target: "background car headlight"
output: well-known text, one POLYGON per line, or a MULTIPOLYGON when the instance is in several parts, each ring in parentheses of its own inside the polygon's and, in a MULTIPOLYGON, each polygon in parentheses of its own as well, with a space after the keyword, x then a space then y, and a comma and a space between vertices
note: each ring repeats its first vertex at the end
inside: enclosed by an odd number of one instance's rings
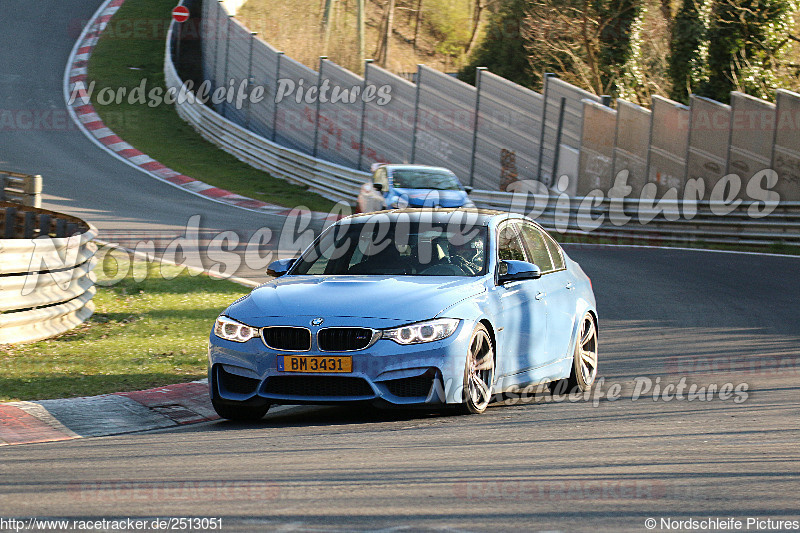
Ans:
POLYGON ((214 328, 214 333, 217 337, 234 342, 245 342, 258 335, 258 329, 244 324, 224 316, 219 316, 216 320, 214 328))
POLYGON ((385 330, 383 331, 382 338, 392 340, 403 345, 431 342, 446 338, 453 334, 457 328, 461 320, 457 319, 443 318, 411 324, 403 327, 385 330))

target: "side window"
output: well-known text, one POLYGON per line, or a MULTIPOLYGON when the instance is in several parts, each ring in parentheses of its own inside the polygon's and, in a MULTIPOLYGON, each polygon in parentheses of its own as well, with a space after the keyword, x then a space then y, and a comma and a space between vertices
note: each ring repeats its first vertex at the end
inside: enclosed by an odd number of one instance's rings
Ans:
POLYGON ((534 226, 529 224, 523 224, 521 230, 521 235, 528 253, 531 262, 537 265, 541 270, 543 274, 554 270, 552 261, 544 236, 540 230, 534 226))
POLYGON ((500 229, 498 235, 498 255, 500 260, 519 260, 524 261, 526 260, 524 252, 521 246, 514 227, 512 224, 507 224, 500 229))
POLYGON ((562 270, 565 268, 565 264, 562 252, 559 246, 554 239, 547 234, 545 234, 545 240, 553 262, 553 266, 554 270, 562 270))

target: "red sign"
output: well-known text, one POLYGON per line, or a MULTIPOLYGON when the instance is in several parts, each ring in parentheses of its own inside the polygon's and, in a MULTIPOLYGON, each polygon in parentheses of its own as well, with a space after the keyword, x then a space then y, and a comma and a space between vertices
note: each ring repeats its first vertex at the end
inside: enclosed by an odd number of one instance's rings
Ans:
POLYGON ((187 7, 181 6, 176 6, 172 11, 172 16, 175 21, 179 23, 185 22, 189 17, 189 11, 187 7))

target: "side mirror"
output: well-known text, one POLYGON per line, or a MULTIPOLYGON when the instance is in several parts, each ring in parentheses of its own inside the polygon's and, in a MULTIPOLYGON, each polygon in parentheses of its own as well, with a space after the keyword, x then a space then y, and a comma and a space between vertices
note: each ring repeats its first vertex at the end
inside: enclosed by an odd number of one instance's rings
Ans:
POLYGON ((280 259, 273 262, 268 266, 267 273, 269 276, 278 277, 285 275, 291 267, 295 262, 297 258, 292 258, 290 259, 280 259))
POLYGON ((376 191, 381 192, 383 191, 383 185, 380 183, 375 183, 374 182, 373 187, 376 191))
POLYGON ((533 279, 539 279, 542 275, 541 269, 536 265, 525 261, 511 260, 505 260, 500 262, 499 269, 499 282, 501 285, 509 282, 533 279))
POLYGON ((472 193, 474 189, 472 186, 464 186, 464 189, 465 191, 468 195, 472 193))

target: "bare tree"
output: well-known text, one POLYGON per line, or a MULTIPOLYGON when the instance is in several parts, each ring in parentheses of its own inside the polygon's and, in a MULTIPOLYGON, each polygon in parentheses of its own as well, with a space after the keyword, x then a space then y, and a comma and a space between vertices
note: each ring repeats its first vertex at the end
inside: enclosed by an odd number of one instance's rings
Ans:
POLYGON ((379 42, 377 53, 375 54, 378 62, 382 67, 386 68, 388 64, 390 56, 391 40, 393 29, 393 20, 395 8, 395 0, 388 0, 385 6, 383 21, 383 30, 379 42))

